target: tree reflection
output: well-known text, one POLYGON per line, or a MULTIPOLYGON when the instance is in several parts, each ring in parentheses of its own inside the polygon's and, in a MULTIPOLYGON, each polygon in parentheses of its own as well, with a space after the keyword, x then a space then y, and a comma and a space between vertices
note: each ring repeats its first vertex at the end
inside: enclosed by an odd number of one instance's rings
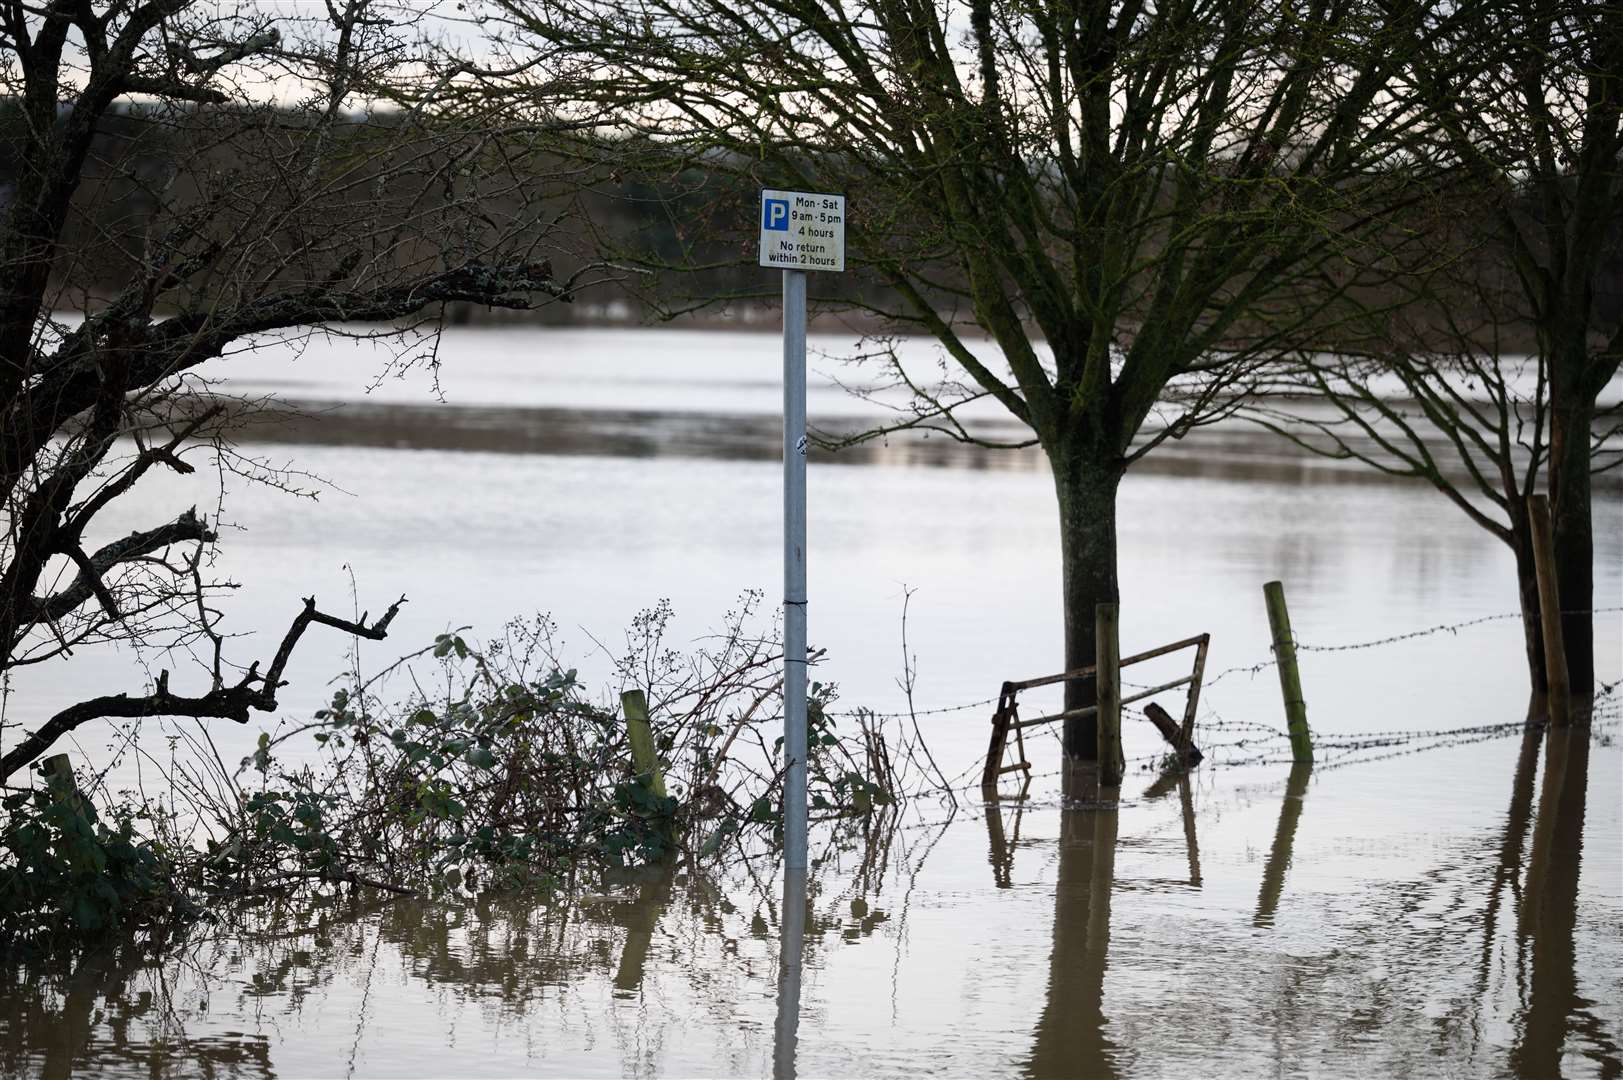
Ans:
POLYGON ((1578 1051, 1599 1061, 1603 1076, 1623 1075, 1617 1042, 1593 1010, 1596 1003, 1582 996, 1578 991, 1575 942, 1591 733, 1588 723, 1549 728, 1544 769, 1525 884, 1518 909, 1517 934, 1520 952, 1532 967, 1511 1061, 1513 1071, 1524 1078, 1561 1076, 1561 1060, 1569 1035, 1580 1036, 1585 1045, 1578 1051))
MULTIPOLYGON (((1106 1033, 1107 1020, 1103 1010, 1103 987, 1108 958, 1111 897, 1119 815, 1113 801, 1079 805, 1067 800, 1061 814, 1055 917, 1047 996, 1037 1024, 1032 1054, 1025 1067, 1025 1075, 1035 1078, 1116 1077, 1119 1050, 1106 1033)), ((1103 789, 1097 793, 1115 799, 1114 789, 1103 789)))

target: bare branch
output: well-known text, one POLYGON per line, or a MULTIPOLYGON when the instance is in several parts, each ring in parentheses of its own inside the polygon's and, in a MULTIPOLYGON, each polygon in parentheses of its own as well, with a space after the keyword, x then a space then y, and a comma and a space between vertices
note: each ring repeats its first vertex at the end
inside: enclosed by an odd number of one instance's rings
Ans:
POLYGON ((106 545, 83 561, 74 559, 81 572, 66 590, 47 597, 34 597, 29 615, 29 623, 59 621, 95 594, 113 619, 120 618, 116 603, 102 582, 106 574, 118 565, 182 542, 213 542, 218 538, 196 515, 193 507, 170 523, 140 532, 106 545))
POLYGON ((234 686, 217 686, 201 696, 189 697, 170 693, 167 672, 160 673, 153 692, 137 698, 122 694, 92 698, 62 710, 0 758, 0 782, 40 756, 59 739, 88 721, 105 718, 141 718, 163 716, 227 719, 246 725, 251 710, 272 711, 277 707, 276 691, 282 686, 281 675, 305 629, 313 623, 330 626, 358 637, 381 641, 405 598, 395 601, 380 618, 369 625, 332 616, 318 610, 313 597, 307 598, 303 609, 290 626, 263 677, 258 672, 258 663, 251 666, 247 675, 234 686))

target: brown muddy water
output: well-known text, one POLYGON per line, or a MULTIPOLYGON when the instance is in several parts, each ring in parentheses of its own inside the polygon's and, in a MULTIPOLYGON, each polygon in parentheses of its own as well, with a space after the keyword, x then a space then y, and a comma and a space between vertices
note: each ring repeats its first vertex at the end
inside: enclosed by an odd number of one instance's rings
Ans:
MULTIPOLYGON (((1184 779, 1147 771, 1157 738, 1140 718, 1128 722, 1130 774, 1115 808, 1064 799, 1053 739, 1031 741, 1037 776, 1023 800, 920 800, 857 833, 814 835, 815 866, 800 898, 769 855, 649 872, 572 901, 387 902, 365 894, 317 905, 266 906, 201 929, 181 951, 158 960, 111 950, 70 966, 0 968, 0 1073, 22 1076, 1197 1076, 1623 1076, 1623 757, 1615 696, 1590 726, 1524 734, 1525 688, 1508 553, 1432 492, 1294 458, 1242 429, 1221 429, 1128 478, 1121 511, 1124 652, 1204 631, 1214 635, 1198 731, 1209 761, 1184 779), (1303 652, 1303 682, 1321 753, 1312 771, 1290 766, 1269 657, 1261 583, 1283 578, 1305 645, 1357 644, 1448 623, 1474 625, 1371 648, 1303 652)), ((335 344, 287 366, 243 357, 237 389, 332 404, 334 422, 267 432, 248 451, 331 479, 319 503, 239 485, 224 504, 233 531, 215 570, 244 582, 230 606, 247 653, 276 637, 302 595, 347 596, 353 572, 361 607, 411 594, 389 642, 361 656, 376 665, 447 628, 548 610, 579 649, 584 679, 605 678, 610 644, 638 608, 670 596, 686 639, 701 637, 746 587, 777 592, 777 466, 761 448, 776 401, 776 344, 765 335, 457 330, 442 347, 442 406, 412 377, 378 383, 335 344)), ((847 706, 899 707, 901 596, 913 588, 908 627, 923 729, 949 775, 976 769, 998 684, 1054 671, 1059 629, 1053 490, 1038 459, 897 442, 811 475, 811 633, 847 706)), ((24 672, 5 707, 11 725, 87 694, 139 688, 145 664, 187 672, 184 657, 111 653, 24 672)), ((178 729, 155 724, 137 732, 83 731, 71 750, 116 789, 147 785, 178 729)), ((1597 607, 1623 605, 1623 502, 1615 485, 1597 490, 1597 607)), ((293 718, 319 705, 343 656, 314 649, 299 658, 283 701, 293 718)), ((192 485, 167 477, 110 534, 214 497, 202 469, 192 485)), ((1623 617, 1597 614, 1599 676, 1610 684, 1623 668, 1623 617)), ((210 730, 228 760, 245 752, 269 720, 210 730)), ((814 416, 851 419, 852 407, 825 382, 812 390, 814 416)))
POLYGON ((1611 736, 1574 728, 1325 769, 1202 770, 1184 780, 1133 779, 1120 810, 1065 806, 1049 792, 1023 805, 965 806, 950 820, 915 821, 821 854, 800 909, 803 961, 798 983, 782 969, 796 942, 773 866, 649 874, 610 894, 547 907, 494 899, 455 905, 355 901, 250 914, 245 925, 213 926, 176 958, 93 957, 72 971, 7 971, 0 1000, 0 1064, 14 1076, 948 1075, 953 1076, 1617 1076, 1623 975, 1618 906, 1619 751, 1611 736))

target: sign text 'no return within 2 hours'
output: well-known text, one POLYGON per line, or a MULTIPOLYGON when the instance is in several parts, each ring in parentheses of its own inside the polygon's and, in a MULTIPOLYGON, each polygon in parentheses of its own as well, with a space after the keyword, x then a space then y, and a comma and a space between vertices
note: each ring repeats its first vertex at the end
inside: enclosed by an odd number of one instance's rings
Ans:
POLYGON ((763 190, 761 200, 759 264, 764 267, 801 270, 840 272, 844 269, 845 199, 843 195, 763 190))

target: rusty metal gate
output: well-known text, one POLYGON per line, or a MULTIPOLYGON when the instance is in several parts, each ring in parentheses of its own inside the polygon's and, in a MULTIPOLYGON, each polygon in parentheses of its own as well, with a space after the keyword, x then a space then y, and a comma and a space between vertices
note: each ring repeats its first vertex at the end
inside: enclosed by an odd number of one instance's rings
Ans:
MULTIPOLYGON (((1022 771, 1029 776, 1032 765, 1027 758, 1023 735, 1025 728, 1091 715, 1097 712, 1097 706, 1088 706, 1023 720, 1018 716, 1018 695, 1022 690, 1095 677, 1095 664, 1052 675, 1020 681, 1003 683, 992 722, 991 738, 982 779, 982 788, 995 787, 1001 775, 1022 771), (1018 752, 1018 760, 1008 765, 1003 764, 1011 732, 1018 752)), ((1122 668, 1191 648, 1195 651, 1191 675, 1157 686, 1148 688, 1121 699, 1124 706, 1185 685, 1189 687, 1181 723, 1177 723, 1160 707, 1152 703, 1144 712, 1174 750, 1187 761, 1199 759, 1199 752, 1192 741, 1196 713, 1210 637, 1205 633, 1122 658, 1119 663, 1122 668)))

